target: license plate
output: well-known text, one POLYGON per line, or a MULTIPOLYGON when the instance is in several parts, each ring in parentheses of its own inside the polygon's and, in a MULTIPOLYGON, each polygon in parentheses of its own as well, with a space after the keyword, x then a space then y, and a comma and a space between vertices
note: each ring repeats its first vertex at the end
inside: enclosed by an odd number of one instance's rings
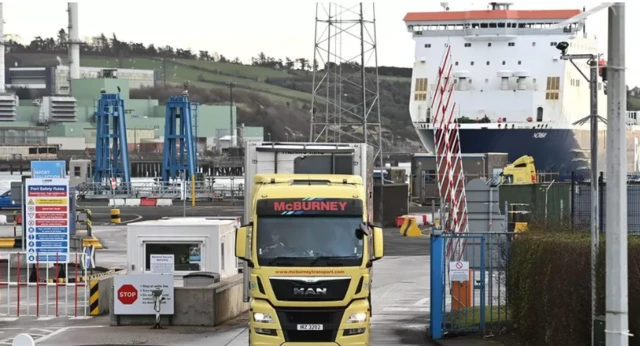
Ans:
POLYGON ((298 324, 297 326, 297 330, 302 331, 322 331, 323 329, 323 325, 321 324, 298 324))

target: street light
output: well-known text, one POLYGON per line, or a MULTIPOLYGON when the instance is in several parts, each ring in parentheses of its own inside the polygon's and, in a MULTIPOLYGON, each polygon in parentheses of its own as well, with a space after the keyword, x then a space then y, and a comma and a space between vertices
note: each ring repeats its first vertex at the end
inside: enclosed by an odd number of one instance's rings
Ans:
POLYGON ((590 120, 591 134, 591 146, 590 150, 591 162, 591 269, 591 300, 592 324, 596 316, 596 273, 599 243, 598 216, 598 167, 597 163, 598 149, 598 122, 599 120, 606 124, 606 119, 598 115, 598 60, 599 56, 596 54, 568 54, 569 43, 564 41, 557 44, 556 48, 561 51, 561 59, 569 61, 578 71, 589 84, 590 94, 590 114, 574 123, 575 124, 582 125, 590 120), (574 63, 573 59, 586 60, 590 68, 590 73, 589 77, 583 73, 581 69, 574 63))

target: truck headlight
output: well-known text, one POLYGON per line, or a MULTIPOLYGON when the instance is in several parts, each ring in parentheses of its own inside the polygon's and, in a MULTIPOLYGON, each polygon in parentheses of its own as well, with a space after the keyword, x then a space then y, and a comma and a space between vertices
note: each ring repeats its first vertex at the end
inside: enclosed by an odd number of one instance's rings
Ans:
POLYGON ((366 313, 360 312, 362 313, 355 313, 350 315, 347 321, 347 323, 362 323, 366 321, 367 317, 367 313, 366 313))
POLYGON ((271 315, 267 313, 254 313, 253 316, 255 322, 262 323, 274 323, 274 321, 271 315))

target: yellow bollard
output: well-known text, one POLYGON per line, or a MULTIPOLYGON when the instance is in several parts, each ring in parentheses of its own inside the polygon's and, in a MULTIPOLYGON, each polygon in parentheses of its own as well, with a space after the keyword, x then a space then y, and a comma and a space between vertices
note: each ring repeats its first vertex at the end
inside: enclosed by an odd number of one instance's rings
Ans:
POLYGON ((119 209, 111 209, 110 213, 111 215, 111 223, 116 224, 121 224, 120 211, 119 209))

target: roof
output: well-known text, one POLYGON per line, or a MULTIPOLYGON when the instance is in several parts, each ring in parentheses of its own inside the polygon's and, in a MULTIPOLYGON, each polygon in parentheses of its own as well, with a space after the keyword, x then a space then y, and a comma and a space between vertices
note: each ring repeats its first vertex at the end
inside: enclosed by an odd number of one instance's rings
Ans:
POLYGON ((213 217, 187 217, 183 218, 170 218, 155 220, 149 220, 127 224, 130 226, 200 226, 220 226, 232 224, 237 223, 232 219, 221 219, 213 217))
POLYGON ((429 12, 411 12, 406 14, 404 18, 404 22, 445 21, 461 21, 478 20, 511 19, 516 19, 563 20, 571 18, 583 12, 577 9, 573 10, 569 9, 564 10, 492 10, 470 11, 451 11, 429 12))

